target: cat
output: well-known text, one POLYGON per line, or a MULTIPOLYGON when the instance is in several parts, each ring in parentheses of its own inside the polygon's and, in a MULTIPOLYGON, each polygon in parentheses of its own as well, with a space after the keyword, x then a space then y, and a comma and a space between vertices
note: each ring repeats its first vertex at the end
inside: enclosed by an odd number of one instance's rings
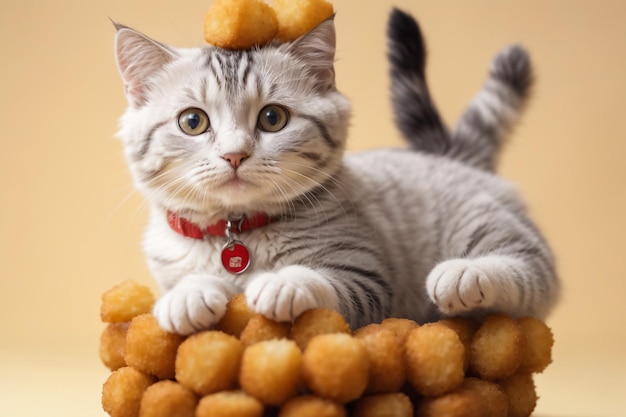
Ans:
POLYGON ((306 310, 318 307, 339 310, 353 329, 391 316, 409 318, 421 323, 452 315, 478 315, 497 310, 516 316, 545 317, 557 299, 559 285, 550 248, 528 216, 516 188, 492 172, 500 145, 526 102, 533 77, 528 53, 518 45, 506 48, 493 59, 488 80, 464 113, 455 131, 447 131, 431 99, 425 79, 425 45, 418 24, 411 16, 394 8, 387 26, 395 121, 412 149, 382 149, 347 154, 345 147, 351 110, 348 100, 336 89, 334 67, 335 39, 334 18, 325 21, 297 40, 244 50, 225 50, 214 47, 180 48, 161 44, 130 28, 116 23, 116 57, 128 103, 118 131, 135 185, 149 201, 150 213, 143 243, 148 265, 163 292, 153 309, 162 329, 186 335, 211 327, 223 316, 229 298, 243 291, 251 310, 277 321, 290 321, 306 310))

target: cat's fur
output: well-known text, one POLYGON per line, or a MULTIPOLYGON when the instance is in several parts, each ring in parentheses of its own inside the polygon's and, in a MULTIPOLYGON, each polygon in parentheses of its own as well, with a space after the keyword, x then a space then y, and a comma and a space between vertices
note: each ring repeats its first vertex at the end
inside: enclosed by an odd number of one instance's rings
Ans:
POLYGON ((493 60, 489 79, 460 120, 456 132, 448 133, 430 99, 424 76, 424 48, 419 28, 411 17, 395 10, 388 25, 393 97, 398 125, 415 150, 387 149, 344 155, 350 110, 349 102, 335 88, 333 63, 335 47, 334 22, 329 19, 297 41, 243 51, 227 51, 209 46, 185 49, 162 45, 127 27, 117 25, 116 53, 129 104, 119 132, 136 186, 147 196, 151 210, 144 246, 151 270, 164 292, 153 310, 163 328, 185 334, 210 327, 223 315, 229 297, 244 291, 251 309, 276 320, 290 320, 312 306, 338 309, 354 328, 389 316, 406 317, 422 322, 448 315, 499 310, 515 315, 545 316, 555 301, 558 290, 552 254, 529 217, 515 188, 491 172, 499 145, 526 98, 531 79, 530 65, 526 52, 518 46, 505 49, 493 60), (225 238, 208 236, 200 240, 177 235, 166 222, 166 211, 174 212, 203 227, 237 214, 264 212, 279 219, 264 227, 241 233, 240 238, 252 253, 252 267, 239 276, 226 273, 219 259, 225 238), (257 115, 266 104, 279 104, 289 110, 289 123, 281 130, 272 134, 257 128, 257 115), (192 107, 202 109, 210 118, 210 128, 199 136, 188 136, 179 129, 177 119, 182 110, 192 107), (229 155, 239 155, 235 164, 229 155))

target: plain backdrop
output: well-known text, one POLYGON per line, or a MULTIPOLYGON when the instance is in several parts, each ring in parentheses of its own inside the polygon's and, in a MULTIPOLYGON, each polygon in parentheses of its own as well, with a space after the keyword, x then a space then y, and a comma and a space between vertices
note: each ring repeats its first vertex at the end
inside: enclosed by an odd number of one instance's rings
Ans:
MULTIPOLYGON (((540 400, 536 416, 619 416, 626 410, 626 187, 626 2, 603 0, 334 0, 338 41, 336 73, 338 88, 350 98, 354 108, 349 143, 350 150, 402 145, 393 125, 389 99, 384 30, 392 4, 412 12, 420 21, 427 38, 429 53, 428 75, 435 101, 451 126, 482 83, 492 56, 504 45, 518 41, 530 49, 538 79, 533 99, 504 152, 498 171, 517 184, 527 199, 530 210, 556 251, 564 289, 561 303, 548 320, 556 336, 553 365, 537 378, 540 400)), ((98 358, 100 294, 128 277, 154 287, 139 246, 147 210, 141 196, 134 192, 118 139, 113 138, 126 103, 113 56, 114 30, 109 18, 134 27, 159 40, 179 46, 202 45, 202 21, 211 1, 191 0, 55 0, 0 1, 0 416, 101 417, 100 389, 108 373, 98 358)))

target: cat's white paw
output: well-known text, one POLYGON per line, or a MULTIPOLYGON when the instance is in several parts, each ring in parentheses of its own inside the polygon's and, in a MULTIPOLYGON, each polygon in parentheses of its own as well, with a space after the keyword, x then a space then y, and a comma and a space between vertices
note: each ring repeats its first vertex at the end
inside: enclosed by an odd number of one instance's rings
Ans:
POLYGON ((207 329, 214 325, 225 313, 226 305, 232 293, 228 286, 201 275, 190 275, 181 280, 175 287, 164 294, 156 303, 153 309, 153 313, 157 319, 160 326, 167 331, 183 335, 188 335, 198 331, 207 329))
POLYGON ((276 272, 263 273, 253 278, 246 288, 245 295, 249 305, 254 311, 264 316, 277 321, 291 321, 308 309, 322 307, 338 310, 339 306, 338 299, 334 289, 327 279, 318 273, 308 268, 301 266, 287 266, 276 272))
POLYGON ((495 300, 493 283, 486 267, 479 262, 469 259, 454 259, 440 263, 432 270, 427 279, 426 283, 428 295, 443 313, 450 315, 462 313, 478 308, 488 308, 493 306, 495 300))

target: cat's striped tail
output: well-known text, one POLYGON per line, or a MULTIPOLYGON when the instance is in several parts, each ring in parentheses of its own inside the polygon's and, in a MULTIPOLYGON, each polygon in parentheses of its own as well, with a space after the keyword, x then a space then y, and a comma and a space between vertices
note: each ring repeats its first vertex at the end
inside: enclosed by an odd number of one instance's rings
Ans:
POLYGON ((430 96, 425 77, 426 47, 418 23, 409 15, 397 9, 393 9, 387 26, 388 52, 388 59, 390 63, 390 72, 393 110, 395 117, 395 123, 409 143, 417 150, 431 153, 442 154, 450 150, 450 137, 430 96))
POLYGON ((532 67, 528 53, 519 45, 509 46, 498 53, 491 63, 489 75, 482 88, 473 99, 461 117, 454 131, 447 135, 444 127, 429 95, 424 74, 425 59, 424 44, 417 22, 407 14, 396 9, 391 14, 388 27, 389 58, 391 67, 392 87, 392 101, 396 117, 396 124, 406 139, 416 150, 444 155, 482 169, 493 171, 500 148, 522 110, 530 94, 533 78, 532 67))

